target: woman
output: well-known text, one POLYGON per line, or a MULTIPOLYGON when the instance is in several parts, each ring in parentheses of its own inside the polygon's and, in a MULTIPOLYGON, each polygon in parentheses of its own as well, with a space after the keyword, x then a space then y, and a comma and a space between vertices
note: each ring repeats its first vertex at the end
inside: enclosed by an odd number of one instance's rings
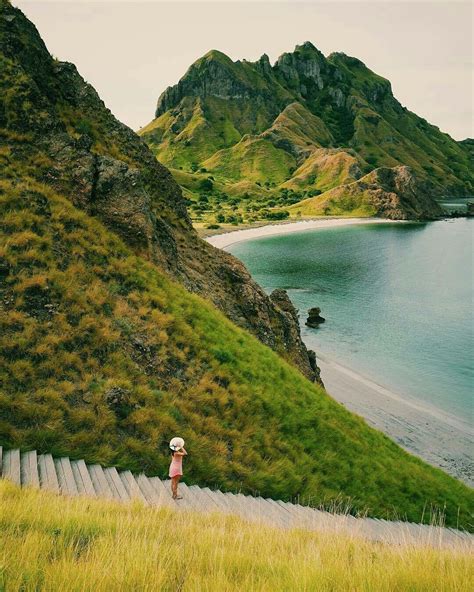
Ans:
POLYGON ((178 496, 178 483, 183 473, 182 466, 182 457, 188 454, 184 448, 184 441, 181 437, 176 437, 171 440, 169 445, 171 450, 172 458, 169 470, 169 476, 171 480, 171 486, 172 496, 174 500, 182 499, 182 496, 178 496))

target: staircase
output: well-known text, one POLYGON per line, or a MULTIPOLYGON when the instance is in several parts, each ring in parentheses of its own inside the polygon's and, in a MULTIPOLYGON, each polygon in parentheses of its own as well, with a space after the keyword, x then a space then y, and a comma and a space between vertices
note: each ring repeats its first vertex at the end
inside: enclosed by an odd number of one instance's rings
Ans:
POLYGON ((0 477, 7 479, 20 486, 30 486, 65 495, 98 497, 123 502, 137 499, 150 506, 172 508, 178 511, 215 512, 236 515, 244 519, 282 528, 295 528, 344 534, 353 537, 362 537, 370 540, 394 544, 412 544, 456 548, 473 548, 474 536, 455 529, 396 521, 388 521, 372 518, 356 518, 350 515, 329 513, 307 506, 265 498, 249 496, 238 493, 231 493, 180 483, 179 490, 184 499, 173 501, 170 491, 170 482, 156 477, 148 477, 144 474, 135 475, 128 471, 117 471, 115 467, 105 468, 98 464, 87 465, 84 460, 71 460, 67 457, 54 458, 49 454, 38 455, 36 451, 4 450, 0 445, 0 477))

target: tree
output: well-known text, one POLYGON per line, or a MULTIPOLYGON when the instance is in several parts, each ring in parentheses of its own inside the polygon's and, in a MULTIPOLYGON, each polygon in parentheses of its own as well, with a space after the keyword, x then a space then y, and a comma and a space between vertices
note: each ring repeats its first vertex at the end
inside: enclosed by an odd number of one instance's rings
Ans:
POLYGON ((214 187, 214 183, 213 182, 210 178, 205 178, 207 179, 202 179, 199 184, 199 188, 205 191, 212 191, 214 187))

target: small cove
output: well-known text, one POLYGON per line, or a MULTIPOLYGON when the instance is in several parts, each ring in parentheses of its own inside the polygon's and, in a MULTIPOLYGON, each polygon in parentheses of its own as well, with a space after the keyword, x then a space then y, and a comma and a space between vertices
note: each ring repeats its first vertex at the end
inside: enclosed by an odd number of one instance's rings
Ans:
POLYGON ((436 407, 471 424, 474 375, 472 360, 474 351, 472 307, 473 290, 472 273, 472 243, 474 220, 461 218, 427 223, 405 224, 368 224, 321 229, 260 238, 232 244, 227 249, 244 262, 258 283, 268 292, 276 288, 285 288, 300 313, 303 337, 308 346, 329 356, 398 392, 436 407), (304 327, 305 312, 312 306, 320 306, 327 321, 316 330, 304 327))

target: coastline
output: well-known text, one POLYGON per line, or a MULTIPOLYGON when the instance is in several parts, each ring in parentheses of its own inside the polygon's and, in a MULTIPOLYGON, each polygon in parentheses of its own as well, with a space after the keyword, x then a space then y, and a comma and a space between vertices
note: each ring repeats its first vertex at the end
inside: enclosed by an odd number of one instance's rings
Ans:
POLYGON ((425 403, 394 392, 319 352, 316 359, 327 391, 335 400, 341 403, 349 410, 361 416, 373 427, 383 432, 407 451, 419 457, 430 464, 439 468, 474 488, 474 464, 470 453, 474 447, 474 434, 468 423, 437 408, 425 403))
POLYGON ((332 228, 352 225, 390 223, 389 224, 411 223, 410 221, 402 220, 391 220, 384 218, 320 218, 297 221, 293 221, 276 224, 267 224, 260 226, 248 228, 237 228, 225 232, 201 237, 210 244, 218 248, 224 249, 236 243, 266 237, 320 229, 332 228))
MULTIPOLYGON (((364 418, 368 424, 384 433, 407 451, 469 485, 474 488, 474 464, 470 453, 474 447, 474 436, 470 425, 436 407, 392 391, 318 351, 317 360, 328 394, 351 411, 364 418)), ((379 223, 408 223, 404 221, 395 221, 378 218, 335 218, 331 219, 316 219, 267 225, 244 229, 239 229, 203 238, 215 247, 225 249, 236 243, 263 237, 351 225, 379 223)))

